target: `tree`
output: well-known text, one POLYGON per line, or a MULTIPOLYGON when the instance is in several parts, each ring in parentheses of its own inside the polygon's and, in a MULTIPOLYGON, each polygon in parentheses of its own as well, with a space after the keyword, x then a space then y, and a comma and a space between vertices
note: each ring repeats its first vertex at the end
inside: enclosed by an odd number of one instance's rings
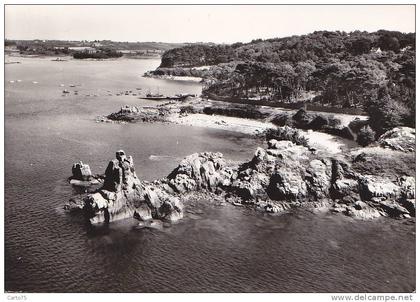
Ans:
POLYGON ((368 112, 369 116, 369 123, 371 127, 376 133, 378 135, 380 135, 387 131, 399 126, 404 126, 408 117, 410 113, 409 109, 402 103, 390 97, 389 94, 381 95, 381 92, 379 98, 368 106, 366 111, 368 112))
POLYGON ((364 147, 370 144, 375 141, 375 133, 369 125, 367 125, 362 128, 361 129, 357 137, 357 143, 362 146, 364 147))
POLYGON ((359 38, 351 43, 350 50, 354 55, 359 55, 364 54, 369 52, 372 47, 372 44, 370 39, 366 38, 359 38))

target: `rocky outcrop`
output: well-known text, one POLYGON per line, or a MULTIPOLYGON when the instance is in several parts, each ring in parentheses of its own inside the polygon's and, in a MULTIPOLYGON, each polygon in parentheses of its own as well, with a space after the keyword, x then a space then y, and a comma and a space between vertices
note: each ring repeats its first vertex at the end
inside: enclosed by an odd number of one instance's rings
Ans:
POLYGON ((148 107, 142 107, 130 106, 126 105, 126 106, 121 107, 120 111, 107 115, 107 119, 114 121, 125 122, 151 122, 166 121, 165 116, 169 113, 169 109, 162 107, 154 107, 156 108, 148 107))
MULTIPOLYGON (((190 193, 210 194, 219 197, 236 205, 239 203, 253 206, 257 209, 273 213, 284 212, 296 207, 307 206, 318 209, 328 209, 333 212, 341 213, 359 219, 369 219, 381 216, 388 216, 402 218, 415 216, 415 181, 414 177, 402 176, 396 179, 382 175, 369 175, 359 173, 352 169, 352 165, 343 159, 329 158, 314 152, 310 148, 290 142, 270 139, 267 149, 258 148, 250 161, 237 165, 228 164, 221 153, 206 152, 193 154, 183 159, 178 166, 165 178, 152 182, 140 181, 136 174, 132 157, 127 155, 121 150, 116 152, 116 159, 111 160, 106 168, 103 186, 95 192, 74 198, 67 205, 67 210, 82 210, 92 223, 106 222, 131 217, 144 221, 152 219, 175 221, 183 217, 183 200, 190 193)), ((143 228, 154 224, 144 223, 143 228)))
POLYGON ((102 179, 103 178, 99 175, 93 175, 89 166, 89 165, 85 164, 81 161, 78 162, 73 164, 72 169, 72 176, 69 178, 70 184, 81 187, 89 187, 94 185, 98 185, 101 183, 102 179))
POLYGON ((238 196, 243 204, 254 204, 257 208, 274 213, 285 211, 297 206, 310 205, 314 207, 329 205, 331 211, 341 213, 359 219, 369 219, 381 216, 402 217, 415 216, 415 179, 411 177, 402 177, 396 180, 374 175, 363 175, 352 170, 350 163, 334 158, 320 158, 306 147, 296 145, 288 141, 269 140, 267 149, 258 148, 251 161, 245 163, 233 169, 230 180, 225 183, 223 190, 229 195, 238 196))
POLYGON ((382 147, 391 149, 404 152, 415 152, 415 129, 407 127, 398 127, 384 133, 378 140, 378 142, 382 147))
POLYGON ((89 165, 85 164, 81 161, 72 165, 72 178, 77 180, 86 181, 91 180, 89 179, 93 176, 92 175, 89 165))
POLYGON ((190 192, 196 190, 203 190, 214 191, 216 187, 224 187, 230 184, 233 174, 233 170, 228 167, 221 153, 203 152, 205 153, 196 153, 189 156, 182 160, 178 167, 167 176, 168 184, 173 191, 177 193, 181 193, 190 192))
POLYGON ((163 185, 160 182, 148 183, 140 181, 136 175, 133 160, 131 156, 127 157, 124 151, 120 150, 116 152, 116 159, 111 160, 108 165, 105 172, 105 178, 103 186, 94 193, 85 195, 78 198, 73 198, 66 204, 65 209, 70 210, 81 209, 92 224, 99 223, 108 222, 126 218, 133 217, 141 220, 156 219, 175 221, 183 217, 183 209, 182 205, 177 197, 171 195, 159 186, 163 185))

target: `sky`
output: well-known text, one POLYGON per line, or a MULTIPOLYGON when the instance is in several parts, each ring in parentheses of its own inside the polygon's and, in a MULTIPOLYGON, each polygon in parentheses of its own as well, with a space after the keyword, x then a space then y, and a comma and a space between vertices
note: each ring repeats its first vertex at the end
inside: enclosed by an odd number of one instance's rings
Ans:
POLYGON ((5 5, 5 39, 38 39, 83 40, 146 41, 173 42, 211 42, 222 43, 247 42, 257 38, 271 38, 310 33, 317 30, 331 30, 350 31, 359 30, 371 32, 381 29, 415 32, 415 5, 239 5, 96 5, 5 5))

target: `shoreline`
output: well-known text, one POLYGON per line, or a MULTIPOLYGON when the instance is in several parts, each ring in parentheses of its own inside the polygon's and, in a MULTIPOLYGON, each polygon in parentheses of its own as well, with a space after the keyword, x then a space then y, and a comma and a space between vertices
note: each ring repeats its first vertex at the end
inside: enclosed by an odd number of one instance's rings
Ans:
POLYGON ((150 78, 165 80, 176 81, 190 82, 201 83, 205 80, 204 79, 200 77, 184 76, 163 75, 156 75, 152 74, 149 72, 147 72, 147 73, 143 75, 143 77, 150 78))
MULTIPOLYGON (((118 123, 139 122, 155 122, 170 123, 185 126, 231 131, 254 136, 260 136, 270 129, 276 129, 277 125, 273 124, 270 120, 278 114, 286 113, 293 114, 298 110, 277 108, 266 106, 261 106, 257 109, 266 116, 262 118, 248 118, 215 114, 202 113, 205 108, 212 108, 219 106, 222 108, 230 108, 231 103, 203 99, 199 97, 196 98, 191 98, 182 102, 176 101, 162 102, 155 106, 126 106, 121 108, 120 112, 112 113, 113 117, 107 116, 101 116, 96 118, 96 122, 114 122, 118 123), (191 111, 182 112, 187 109, 191 111)), ((309 143, 317 149, 324 151, 331 154, 338 154, 359 146, 355 141, 332 134, 314 130, 310 130, 299 129, 300 132, 308 139, 309 143)), ((355 115, 345 114, 323 113, 327 117, 333 117, 339 119, 341 124, 346 127, 350 122, 357 118, 365 120, 366 117, 355 115)))

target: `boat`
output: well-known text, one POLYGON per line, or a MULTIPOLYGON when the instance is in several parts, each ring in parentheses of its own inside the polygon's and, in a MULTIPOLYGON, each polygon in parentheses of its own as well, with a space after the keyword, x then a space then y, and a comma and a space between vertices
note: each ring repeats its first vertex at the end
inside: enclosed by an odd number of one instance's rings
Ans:
POLYGON ((168 98, 168 97, 162 94, 158 93, 154 94, 149 92, 150 93, 147 93, 145 97, 140 97, 143 99, 159 100, 163 100, 168 98))
POLYGON ((158 100, 164 100, 168 99, 168 97, 162 94, 160 94, 159 90, 159 86, 158 88, 158 92, 156 93, 151 93, 149 88, 149 90, 145 97, 140 97, 141 99, 158 100))
POLYGON ((59 62, 68 61, 66 60, 61 58, 57 58, 50 61, 54 61, 59 62))
POLYGON ((158 100, 183 100, 187 98, 188 97, 194 97, 197 95, 193 94, 177 94, 173 96, 166 96, 161 94, 157 94, 147 93, 145 97, 140 97, 141 99, 158 100))

